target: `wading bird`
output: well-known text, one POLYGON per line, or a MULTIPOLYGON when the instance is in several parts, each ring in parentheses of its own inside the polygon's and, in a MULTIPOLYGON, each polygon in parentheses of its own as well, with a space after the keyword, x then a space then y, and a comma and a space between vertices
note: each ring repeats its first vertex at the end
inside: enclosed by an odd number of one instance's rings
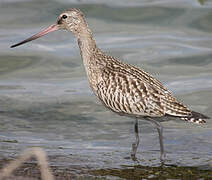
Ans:
POLYGON ((198 124, 205 123, 204 119, 208 119, 208 117, 202 114, 193 111, 181 103, 172 95, 170 91, 161 84, 162 83, 148 73, 137 67, 125 63, 111 56, 107 55, 101 50, 97 46, 93 37, 91 30, 90 30, 82 12, 78 9, 73 8, 65 11, 59 15, 57 22, 42 31, 23 41, 10 47, 12 48, 36 39, 50 32, 63 29, 73 32, 77 39, 80 50, 80 52, 87 74, 90 86, 95 94, 107 108, 119 114, 133 117, 136 119, 134 124, 135 138, 135 142, 132 143, 132 148, 131 157, 136 160, 136 152, 139 144, 138 123, 138 119, 145 119, 155 124, 159 135, 160 151, 160 158, 162 162, 165 157, 163 141, 163 129, 157 118, 160 117, 173 116, 188 122, 192 122, 198 124))

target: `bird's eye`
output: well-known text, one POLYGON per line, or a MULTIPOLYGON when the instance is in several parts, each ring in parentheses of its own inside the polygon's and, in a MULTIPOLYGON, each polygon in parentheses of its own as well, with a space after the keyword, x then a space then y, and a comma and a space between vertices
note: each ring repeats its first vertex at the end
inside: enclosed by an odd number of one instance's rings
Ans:
POLYGON ((65 19, 67 18, 67 15, 63 15, 62 18, 65 19))

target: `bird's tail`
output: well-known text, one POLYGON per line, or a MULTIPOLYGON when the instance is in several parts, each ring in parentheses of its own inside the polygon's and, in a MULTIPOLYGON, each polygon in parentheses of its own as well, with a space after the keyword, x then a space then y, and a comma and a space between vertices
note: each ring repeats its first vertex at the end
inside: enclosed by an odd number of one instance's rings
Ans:
POLYGON ((192 122, 197 124, 201 124, 206 123, 205 119, 210 119, 210 118, 200 113, 193 111, 191 112, 191 116, 183 117, 181 117, 181 119, 187 121, 188 122, 192 122))

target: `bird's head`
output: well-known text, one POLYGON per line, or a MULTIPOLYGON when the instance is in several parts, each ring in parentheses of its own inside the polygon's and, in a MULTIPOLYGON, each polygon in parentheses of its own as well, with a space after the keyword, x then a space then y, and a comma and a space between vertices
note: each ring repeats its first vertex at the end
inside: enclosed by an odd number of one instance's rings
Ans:
POLYGON ((49 33, 60 29, 64 29, 70 31, 74 33, 78 33, 86 23, 84 17, 83 18, 83 13, 78 9, 73 8, 65 11, 58 16, 58 20, 57 20, 56 24, 54 24, 50 26, 42 31, 34 35, 27 39, 16 44, 11 46, 11 48, 21 45, 28 42, 36 39, 45 35, 49 33))
POLYGON ((60 14, 57 21, 57 27, 58 25, 60 29, 64 29, 74 32, 78 32, 81 28, 81 26, 83 26, 85 22, 85 20, 82 12, 78 9, 72 8, 74 9, 67 10, 60 14))

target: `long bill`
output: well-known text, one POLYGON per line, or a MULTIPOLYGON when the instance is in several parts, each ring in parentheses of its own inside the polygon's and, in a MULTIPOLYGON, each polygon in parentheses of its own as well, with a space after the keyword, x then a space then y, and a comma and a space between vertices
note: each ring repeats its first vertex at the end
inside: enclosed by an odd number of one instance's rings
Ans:
POLYGON ((54 24, 52 25, 40 32, 30 37, 25 40, 11 46, 11 48, 13 48, 28 42, 36 39, 45 35, 49 33, 57 30, 60 29, 59 26, 60 25, 54 24))

